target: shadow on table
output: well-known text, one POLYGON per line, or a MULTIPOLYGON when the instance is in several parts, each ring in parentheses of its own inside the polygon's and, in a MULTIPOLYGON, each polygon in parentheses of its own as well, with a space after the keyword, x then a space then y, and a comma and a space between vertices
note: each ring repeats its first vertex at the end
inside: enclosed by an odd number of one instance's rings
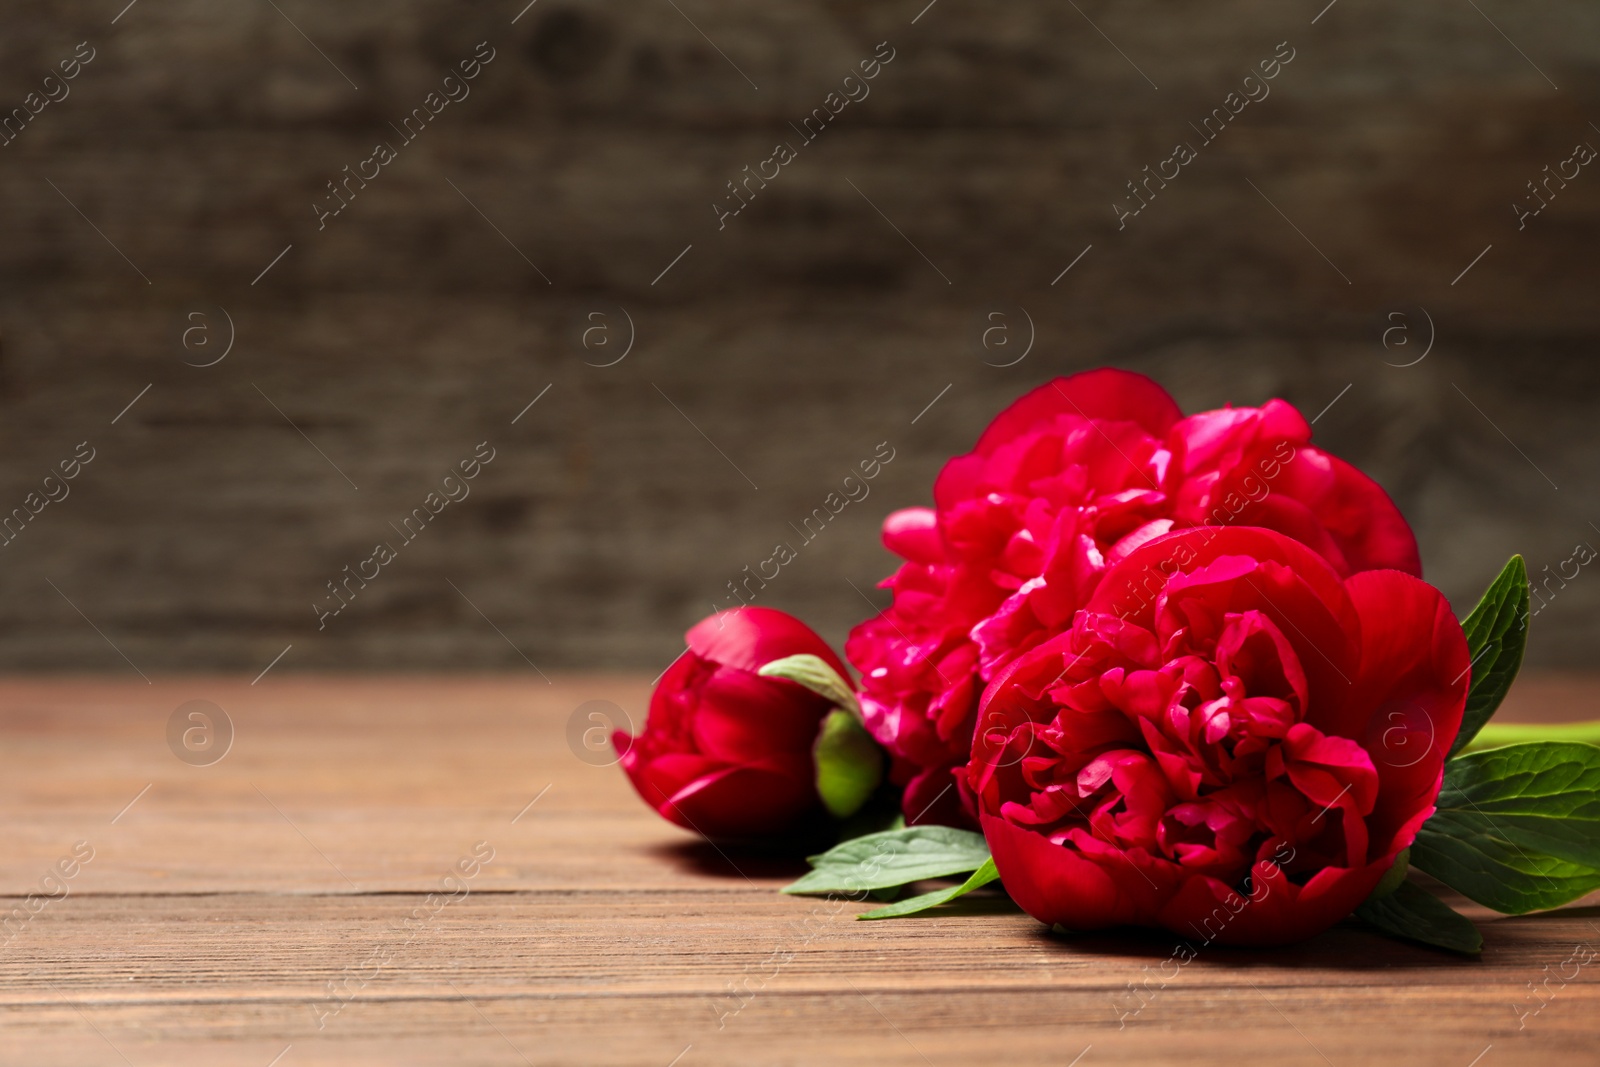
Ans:
MULTIPOLYGON (((1493 915, 1446 891, 1445 895, 1458 910, 1466 908, 1484 936, 1484 956, 1470 957, 1384 936, 1356 919, 1348 919, 1304 943, 1271 948, 1226 946, 1207 942, 1203 936, 1183 938, 1169 932, 1139 928, 1057 933, 1026 917, 1000 886, 987 887, 915 915, 873 922, 915 923, 941 918, 1014 918, 1024 920, 1027 934, 1045 948, 1070 953, 1148 961, 1151 965, 1222 967, 1242 970, 1302 967, 1354 971, 1372 971, 1399 968, 1481 968, 1499 953, 1519 950, 1530 942, 1546 942, 1553 932, 1541 931, 1542 924, 1555 919, 1582 920, 1600 919, 1600 906, 1577 906, 1524 916, 1493 915), (1189 958, 1179 963, 1181 945, 1189 958)), ((811 868, 803 856, 817 847, 716 844, 702 840, 654 847, 654 854, 685 873, 718 878, 796 880, 811 868)), ((902 896, 955 884, 948 880, 907 886, 902 896)), ((865 911, 885 903, 883 899, 859 901, 859 910, 865 911)))
POLYGON ((659 857, 680 870, 697 875, 725 878, 774 879, 795 880, 811 869, 802 852, 791 849, 779 849, 749 845, 717 844, 707 841, 692 841, 656 847, 652 851, 659 857))
POLYGON ((1304 943, 1278 947, 1234 947, 1206 943, 1203 938, 1184 938, 1164 931, 1126 929, 1057 934, 1040 925, 1032 934, 1040 944, 1067 953, 1144 960, 1155 970, 1166 968, 1175 973, 1192 967, 1200 969, 1216 966, 1242 970, 1294 968, 1298 967, 1340 970, 1388 970, 1397 967, 1482 967, 1482 960, 1385 937, 1355 921, 1346 921, 1304 943))
POLYGON ((1522 952, 1529 943, 1548 944, 1552 938, 1566 945, 1570 930, 1542 930, 1541 925, 1561 919, 1574 920, 1600 916, 1600 907, 1584 906, 1522 916, 1473 917, 1484 938, 1483 955, 1472 957, 1388 937, 1355 919, 1348 919, 1304 943, 1278 947, 1234 947, 1207 943, 1200 937, 1184 938, 1169 932, 1134 928, 1057 934, 1039 924, 1031 934, 1040 944, 1067 952, 1142 959, 1176 967, 1214 965, 1237 969, 1303 967, 1356 971, 1389 970, 1396 968, 1473 969, 1504 961, 1503 953, 1522 952))

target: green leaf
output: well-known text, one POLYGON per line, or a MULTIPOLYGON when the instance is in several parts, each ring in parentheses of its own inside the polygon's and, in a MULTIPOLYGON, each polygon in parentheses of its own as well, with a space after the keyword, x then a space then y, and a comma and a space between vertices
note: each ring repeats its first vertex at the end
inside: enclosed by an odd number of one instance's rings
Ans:
POLYGON ((1514 843, 1585 867, 1600 868, 1600 747, 1578 742, 1539 742, 1518 744, 1464 755, 1448 763, 1437 808, 1480 818, 1514 843))
POLYGON ((1369 924, 1390 935, 1465 954, 1480 954, 1483 940, 1472 922, 1413 882, 1403 881, 1388 895, 1369 900, 1356 910, 1355 915, 1369 924))
POLYGON ((1526 642, 1529 607, 1529 590, 1525 565, 1521 555, 1513 555, 1485 592, 1479 603, 1461 624, 1467 639, 1472 675, 1461 728, 1449 753, 1452 757, 1473 739, 1499 706, 1520 668, 1526 642))
POLYGON ((782 678, 793 682, 831 701, 837 706, 851 712, 858 720, 862 717, 859 703, 849 683, 823 659, 811 654, 798 654, 765 663, 757 672, 761 676, 782 678))
POLYGON ((1412 846, 1410 865, 1442 881, 1476 902, 1504 913, 1517 914, 1562 906, 1600 887, 1600 870, 1557 858, 1511 840, 1496 824, 1475 813, 1441 809, 1427 820, 1412 846))
POLYGON ((991 856, 961 885, 915 896, 891 905, 860 914, 856 919, 869 920, 892 918, 918 913, 953 900, 982 886, 998 880, 999 875, 991 856))
POLYGON ((817 791, 827 809, 835 818, 844 819, 856 813, 868 800, 882 779, 884 760, 883 752, 855 715, 845 709, 834 709, 824 719, 813 747, 817 791))
POLYGON ((1409 870, 1410 849, 1406 848, 1399 853, 1389 871, 1387 871, 1369 896, 1368 902, 1386 897, 1399 889, 1400 885, 1405 884, 1409 870))
POLYGON ((815 869, 782 890, 786 893, 809 894, 844 893, 898 886, 919 880, 965 874, 979 868, 991 855, 981 834, 939 826, 917 826, 871 834, 849 840, 818 856, 808 858, 815 869))

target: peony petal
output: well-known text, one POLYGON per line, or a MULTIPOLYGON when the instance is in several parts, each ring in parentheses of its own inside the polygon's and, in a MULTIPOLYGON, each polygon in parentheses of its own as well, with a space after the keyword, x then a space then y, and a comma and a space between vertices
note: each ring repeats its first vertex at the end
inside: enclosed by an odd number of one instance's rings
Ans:
POLYGON ((1261 610, 1291 642, 1307 677, 1307 687, 1317 700, 1341 700, 1356 675, 1357 653, 1351 636, 1359 632, 1359 620, 1338 575, 1323 558, 1305 546, 1272 531, 1254 528, 1203 527, 1180 530, 1154 539, 1108 570, 1086 610, 1118 614, 1138 625, 1152 628, 1158 604, 1171 601, 1187 589, 1203 597, 1204 615, 1220 622, 1219 613, 1261 610), (1214 590, 1205 589, 1206 583, 1217 583, 1214 590))
POLYGON ((1361 618, 1361 660, 1358 683, 1322 729, 1361 741, 1370 753, 1380 781, 1377 810, 1368 821, 1374 849, 1397 850, 1410 844, 1409 838, 1391 841, 1437 794, 1445 758, 1459 730, 1470 679, 1470 660, 1465 638, 1444 596, 1419 579, 1393 571, 1371 571, 1352 576, 1345 584, 1361 618))
POLYGON ((647 804, 659 811, 672 797, 700 778, 707 777, 727 769, 727 765, 721 761, 693 753, 669 753, 647 760, 637 760, 631 768, 625 758, 624 765, 637 791, 647 804))
POLYGON ((1197 413, 1182 420, 1173 428, 1171 436, 1181 443, 1185 475, 1192 478, 1204 472, 1217 472, 1225 478, 1266 450, 1267 443, 1289 442, 1291 446, 1309 441, 1311 433, 1309 426, 1294 407, 1281 400, 1273 399, 1261 408, 1223 408, 1197 413))
POLYGON ((942 528, 950 522, 949 512, 976 496, 986 465, 983 457, 973 452, 950 459, 941 469, 935 480, 933 494, 942 528))
POLYGON ((882 528, 882 542, 887 549, 908 560, 927 565, 934 565, 944 562, 944 551, 938 528, 937 515, 931 508, 913 507, 894 511, 884 520, 882 528))
POLYGON ((701 686, 691 726, 696 749, 703 754, 732 764, 773 761, 807 765, 821 720, 833 706, 828 700, 785 680, 760 677, 743 670, 720 666, 701 686))
POLYGON ((812 782, 758 767, 733 767, 693 780, 657 809, 664 818, 713 840, 773 839, 794 828, 820 810, 812 782))
POLYGON ((1362 814, 1370 813, 1376 798, 1379 777, 1370 756, 1362 746, 1347 738, 1325 735, 1309 724, 1301 722, 1290 728, 1281 751, 1285 753, 1285 764, 1291 783, 1314 804, 1330 806, 1347 796, 1362 814))
POLYGON ((1288 567, 1332 613, 1335 619, 1352 631, 1359 625, 1338 573, 1316 552, 1274 531, 1247 527, 1202 527, 1178 530, 1151 540, 1107 571, 1089 604, 1088 608, 1136 620, 1144 610, 1153 610, 1156 594, 1162 592, 1173 573, 1190 571, 1226 555, 1278 563, 1288 567))
POLYGON ((1140 525, 1117 540, 1105 554, 1106 564, 1113 564, 1120 561, 1137 548, 1155 538, 1171 531, 1174 524, 1171 518, 1162 518, 1148 521, 1140 525))
POLYGON ((657 744, 666 739, 676 740, 688 732, 694 704, 693 690, 697 688, 703 678, 715 669, 715 665, 702 660, 686 648, 662 675, 651 695, 645 728, 637 740, 649 744, 657 744))
POLYGON ((849 681, 849 675, 845 667, 825 641, 797 618, 776 609, 748 605, 719 612, 695 625, 686 633, 686 642, 695 653, 706 660, 752 672, 769 662, 795 654, 811 654, 820 657, 849 681))
POLYGON ((1227 623, 1218 639, 1216 663, 1221 673, 1239 678, 1253 698, 1270 697, 1293 701, 1302 712, 1310 704, 1305 673, 1290 641, 1265 614, 1252 610, 1240 614, 1227 623))
POLYGON ((1217 944, 1247 946, 1267 946, 1293 943, 1314 936, 1347 916, 1365 900, 1394 860, 1386 857, 1359 869, 1328 867, 1316 873, 1304 887, 1294 884, 1275 863, 1264 861, 1253 865, 1250 897, 1243 896, 1211 877, 1191 876, 1159 912, 1158 924, 1181 936, 1197 938, 1196 947, 1217 944))
POLYGON ((1378 483, 1348 463, 1317 448, 1308 446, 1301 448, 1273 486, 1274 492, 1280 492, 1304 504, 1337 544, 1352 573, 1375 569, 1394 569, 1420 578, 1422 571, 1416 537, 1390 497, 1378 483))
POLYGON ((985 813, 980 816, 981 827, 1008 895, 1031 916, 1048 925, 1059 924, 1073 930, 1090 930, 1136 922, 1150 905, 1149 894, 1143 894, 1131 884, 1143 884, 1132 869, 1118 873, 1070 848, 1055 844, 1042 834, 1012 825, 1006 819, 985 813))
POLYGON ((1029 648, 1030 638, 1043 634, 1043 627, 1033 612, 1030 603, 1032 595, 1046 584, 1044 578, 1036 578, 1025 584, 991 615, 973 627, 969 635, 980 651, 978 666, 981 675, 991 677, 1010 662, 1019 651, 1029 648))
POLYGON ((1015 401, 993 420, 980 438, 974 450, 978 454, 987 455, 1003 444, 1042 424, 1049 423, 1060 415, 1075 414, 1086 419, 1134 422, 1154 436, 1163 437, 1181 417, 1181 412, 1174 400, 1160 385, 1144 375, 1110 368, 1103 368, 1056 379, 1037 388, 1015 401))
POLYGON ((1275 492, 1258 501, 1246 500, 1236 513, 1230 511, 1228 525, 1253 526, 1274 530, 1306 545, 1318 553, 1342 576, 1347 576, 1359 568, 1352 567, 1339 542, 1323 525, 1310 506, 1292 498, 1285 492, 1275 492))

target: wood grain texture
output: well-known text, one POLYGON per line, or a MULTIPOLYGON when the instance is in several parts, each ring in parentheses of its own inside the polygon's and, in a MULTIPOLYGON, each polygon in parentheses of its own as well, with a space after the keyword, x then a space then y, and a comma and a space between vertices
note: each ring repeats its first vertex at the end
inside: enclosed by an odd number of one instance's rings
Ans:
MULTIPOLYGON (((1205 951, 1132 1015, 1129 985, 1161 971, 1173 947, 1159 936, 1109 934, 1061 939, 994 899, 974 899, 967 915, 874 923, 852 922, 861 905, 777 894, 798 869, 791 860, 719 854, 649 814, 614 767, 589 766, 567 744, 568 721, 582 703, 604 699, 637 716, 648 688, 643 677, 560 676, 552 684, 526 677, 400 679, 166 677, 140 682, 10 679, 0 683, 0 903, 13 908, 79 840, 95 855, 0 951, 0 1064, 137 1064, 385 1064, 961 1064, 998 1059, 1026 1065, 1277 1062, 1308 1065, 1398 1061, 1452 1067, 1481 1063, 1593 1064, 1600 993, 1592 968, 1531 993, 1581 945, 1600 945, 1600 908, 1578 906, 1544 917, 1498 918, 1455 900, 1483 922, 1485 956, 1474 962, 1392 942, 1348 924, 1293 949, 1205 951), (233 749, 209 768, 180 763, 164 740, 171 711, 195 698, 219 704, 237 727, 233 749), (485 841, 493 854, 454 902, 429 904, 427 893, 485 841)), ((1505 713, 1509 718, 1600 716, 1600 682, 1570 677, 1525 680, 1505 713)))
MULTIPOLYGON (((0 42, 0 108, 15 106, 84 39, 98 56, 0 155, 0 515, 82 440, 100 452, 73 490, 0 554, 0 667, 73 671, 129 671, 85 617, 144 671, 258 670, 292 642, 283 670, 522 668, 662 668, 686 630, 884 439, 899 450, 866 501, 843 512, 761 598, 807 617, 835 642, 870 609, 860 596, 892 568, 875 530, 889 509, 928 502, 933 476, 1010 398, 1051 376, 1109 362, 1157 375, 1189 410, 1282 396, 1316 415, 1316 440, 1375 474, 1418 527, 1430 579, 1468 603, 1513 550, 1553 569, 1593 533, 1598 333, 1591 248, 1600 234, 1600 181, 1587 170, 1521 231, 1510 204, 1591 130, 1600 12, 1579 0, 1537 7, 1342 0, 1311 25, 1321 4, 1104 2, 904 3, 583 2, 270 4, 79 0, 15 0, 0 42), (501 450, 474 490, 324 631, 310 607, 478 441, 501 450), (465 100, 449 107, 323 230, 311 204, 482 40, 497 50, 465 100), (1272 87, 1121 232, 1111 205, 1283 40, 1297 52, 1272 87), (729 180, 767 156, 883 40, 897 51, 871 88, 722 230, 711 208, 729 180), (600 311, 622 339, 617 308, 633 317, 638 343, 616 367, 580 342, 600 311), (1417 367, 1379 340, 1402 311, 1421 340, 1421 308, 1437 323, 1438 345, 1417 367), (224 308, 238 328, 234 353, 213 368, 180 341, 200 313, 220 345, 224 308), (1020 338, 1026 308, 1038 341, 1020 364, 980 343, 998 311, 1020 338)), ((1541 616, 1529 655, 1548 666, 1593 667, 1600 630, 1600 580, 1574 580, 1541 616)))

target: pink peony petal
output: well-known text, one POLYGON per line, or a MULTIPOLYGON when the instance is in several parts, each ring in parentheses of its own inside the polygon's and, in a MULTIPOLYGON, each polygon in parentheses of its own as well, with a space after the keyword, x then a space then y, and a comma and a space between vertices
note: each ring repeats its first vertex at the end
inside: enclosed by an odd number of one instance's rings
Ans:
POLYGON ((1329 867, 1317 873, 1305 886, 1296 885, 1272 862, 1257 862, 1252 869, 1252 883, 1248 897, 1209 877, 1193 877, 1185 881, 1179 891, 1161 908, 1156 921, 1171 932, 1196 939, 1191 943, 1198 949, 1210 944, 1246 946, 1267 946, 1295 943, 1319 933, 1348 915, 1366 899, 1393 860, 1381 860, 1360 869, 1329 867))
POLYGON ((674 794, 658 810, 664 818, 713 840, 771 839, 796 825, 799 820, 819 807, 812 782, 758 767, 732 767, 695 779, 674 794))
POLYGON ((692 734, 697 752, 732 764, 775 761, 794 765, 800 773, 808 773, 811 746, 815 739, 820 721, 832 707, 831 702, 788 681, 757 676, 747 671, 724 667, 717 669, 699 689, 692 724, 692 734))
POLYGON ((1284 471, 1282 492, 1303 502, 1338 545, 1352 573, 1378 569, 1394 569, 1420 578, 1422 570, 1415 536, 1388 494, 1374 481, 1343 460, 1311 447, 1302 449, 1284 471))
POLYGON ((1002 444, 1062 415, 1075 414, 1082 418, 1134 422, 1156 437, 1163 436, 1181 418, 1181 412, 1168 393, 1154 381, 1140 374, 1107 368, 1056 379, 1024 395, 997 416, 979 439, 975 452, 986 455, 1002 444))
POLYGON ((685 635, 690 648, 703 659, 752 672, 769 662, 796 654, 808 653, 820 657, 848 680, 848 671, 827 643, 801 621, 786 613, 771 608, 748 606, 719 612, 695 625, 685 635))
POLYGON ((1373 844, 1395 851, 1410 844, 1410 837, 1399 834, 1419 810, 1434 803, 1445 758, 1459 731, 1472 671, 1464 635, 1443 595, 1419 579, 1389 570, 1354 575, 1346 584, 1361 619, 1361 662, 1358 681, 1344 704, 1336 709, 1322 729, 1360 740, 1371 755, 1380 780, 1377 814, 1370 820, 1373 844))
POLYGON ((1102 864, 1051 842, 1046 836, 1011 825, 1007 820, 985 814, 981 816, 982 829, 1007 892, 1026 912, 1045 924, 1061 924, 1081 931, 1132 923, 1150 907, 1154 893, 1134 885, 1140 879, 1116 872, 1114 859, 1102 864))
POLYGON ((908 560, 927 565, 939 564, 945 561, 943 545, 939 534, 937 515, 931 508, 915 507, 894 511, 883 521, 882 540, 886 548, 908 560))

